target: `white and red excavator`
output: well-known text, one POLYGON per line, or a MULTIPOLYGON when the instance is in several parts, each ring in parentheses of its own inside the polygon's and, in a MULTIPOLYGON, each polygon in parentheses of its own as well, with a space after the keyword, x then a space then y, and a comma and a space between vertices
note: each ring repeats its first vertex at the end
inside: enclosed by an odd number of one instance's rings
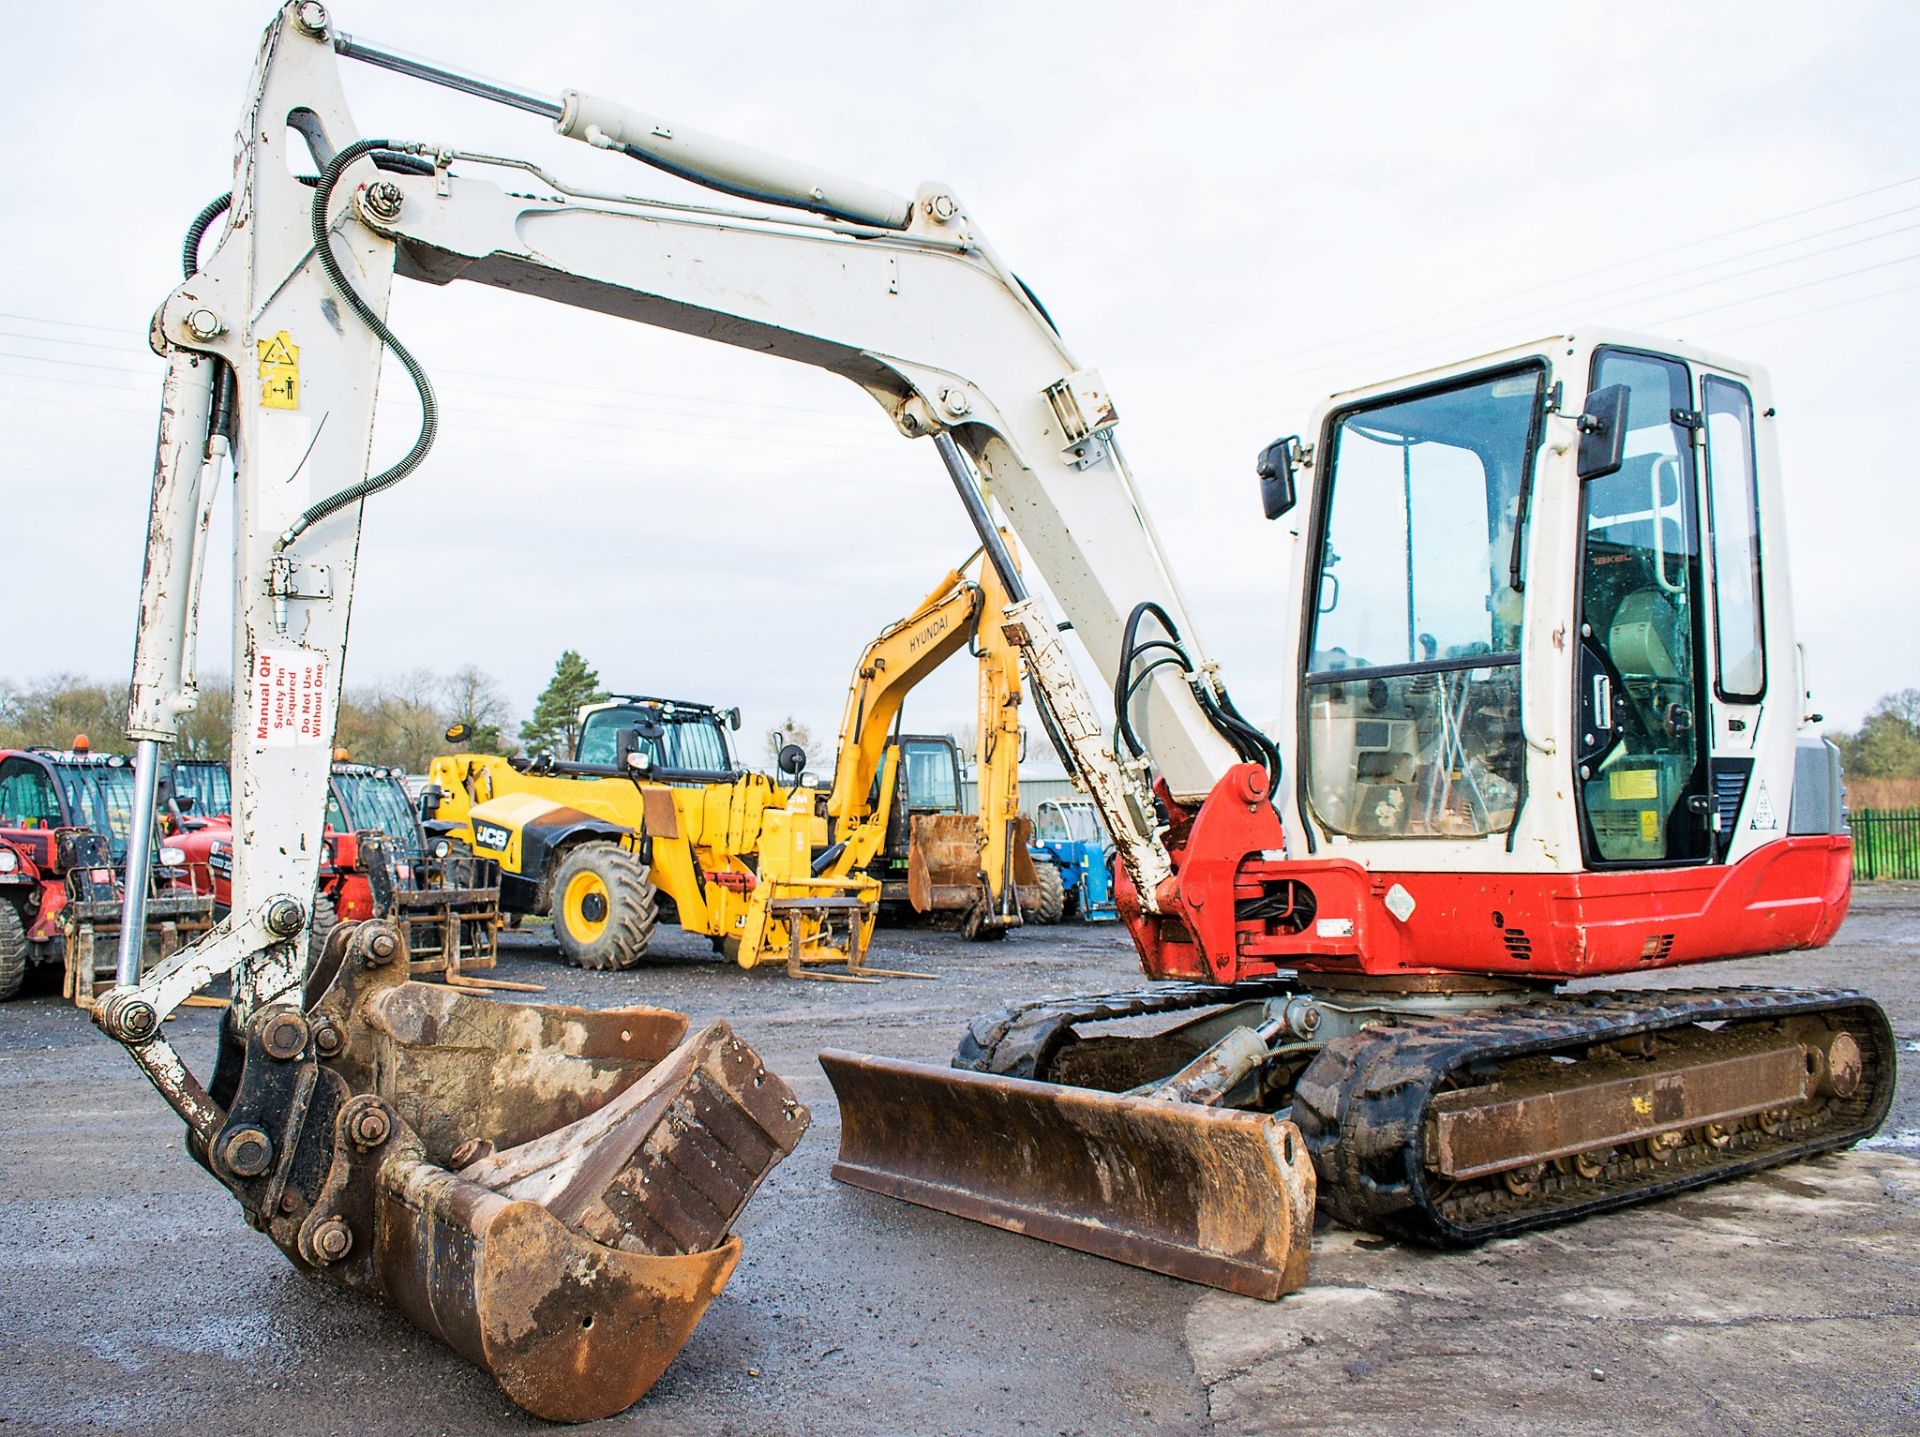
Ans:
POLYGON ((154 316, 153 346, 168 360, 131 702, 140 791, 124 933, 138 935, 159 751, 194 698, 191 631, 209 505, 231 462, 235 494, 233 910, 206 938, 143 974, 134 943, 95 1014, 190 1125, 192 1150, 297 1265, 388 1302, 493 1373, 516 1402, 546 1417, 602 1416, 646 1391, 734 1265, 733 1215, 806 1126, 806 1109, 722 1023, 689 1042, 681 1014, 518 1005, 407 981, 403 933, 387 918, 339 928, 311 973, 305 945, 364 502, 418 467, 440 423, 429 376, 384 322, 392 279, 484 284, 794 360, 860 385, 901 435, 935 448, 1010 599, 1000 619, 1118 847, 1117 899, 1150 982, 1127 992, 1017 1004, 975 1021, 951 1069, 828 1053, 844 1124, 838 1176, 870 1188, 1233 1290, 1272 1297, 1304 1282, 1315 1198, 1348 1225, 1456 1244, 1630 1203, 1856 1142, 1884 1118, 1896 1063, 1885 1015, 1859 994, 1744 987, 1609 991, 1565 984, 1824 944, 1847 910, 1850 854, 1834 752, 1811 734, 1793 619, 1771 396, 1756 367, 1691 347, 1581 328, 1334 398, 1306 437, 1275 442, 1258 463, 1275 565, 1292 564, 1293 600, 1271 622, 1287 717, 1273 738, 1243 717, 1205 651, 1125 458, 1116 403, 946 185, 900 195, 736 145, 577 90, 555 97, 488 82, 355 39, 305 0, 285 6, 266 33, 241 125, 233 190, 192 227, 184 280, 154 316), (360 128, 341 93, 343 56, 524 109, 572 137, 748 202, 699 205, 584 189, 530 163, 360 128), (230 972, 234 1015, 209 1084, 187 1070, 161 1024, 189 993, 230 972), (376 378, 390 349, 420 393, 421 432, 401 462, 368 477, 376 378), (1064 620, 1100 675, 1096 701, 1062 643, 1064 620), (1052 598, 1030 594, 1001 526, 1052 598))

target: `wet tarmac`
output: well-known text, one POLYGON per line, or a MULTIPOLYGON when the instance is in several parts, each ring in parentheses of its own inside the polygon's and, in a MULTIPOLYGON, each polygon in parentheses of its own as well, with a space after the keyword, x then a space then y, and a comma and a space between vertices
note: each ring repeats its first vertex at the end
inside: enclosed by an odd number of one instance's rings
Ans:
MULTIPOLYGON (((701 941, 669 935, 657 960, 628 975, 569 970, 536 930, 511 936, 497 976, 547 984, 547 997, 596 1005, 643 1001, 729 1019, 813 1107, 813 1131, 746 1210, 742 1265, 667 1375, 639 1405, 592 1430, 669 1434, 1520 1433, 1920 1432, 1920 884, 1861 890, 1840 938, 1826 951, 1669 975, 1671 980, 1858 986, 1888 1006, 1906 1061, 1894 1111, 1880 1137, 1850 1153, 1464 1253, 1427 1253, 1324 1227, 1316 1234, 1312 1285, 1274 1305, 1230 1297, 842 1187, 827 1176, 839 1135, 832 1095, 812 1055, 826 1045, 943 1062, 968 1016, 1005 998, 1127 985, 1138 977, 1130 944, 1114 926, 1023 930, 999 945, 969 945, 947 934, 885 932, 872 961, 939 975, 872 986, 798 981, 721 964, 701 941)), ((0 1428, 7 1432, 407 1434, 536 1430, 482 1374, 399 1319, 296 1273, 183 1150, 180 1126, 121 1054, 44 984, 0 1010, 0 1428)), ((191 1061, 205 1061, 218 1015, 188 1009, 169 1028, 191 1061)))

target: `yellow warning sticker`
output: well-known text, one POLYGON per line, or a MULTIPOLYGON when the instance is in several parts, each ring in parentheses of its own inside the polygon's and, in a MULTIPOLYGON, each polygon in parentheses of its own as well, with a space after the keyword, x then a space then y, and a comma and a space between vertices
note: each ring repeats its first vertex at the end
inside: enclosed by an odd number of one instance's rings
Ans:
POLYGON ((1612 799, 1624 801, 1658 799, 1658 773, 1656 769, 1647 767, 1632 768, 1617 768, 1609 771, 1609 795, 1612 799))
POLYGON ((1658 842, 1660 838, 1660 819, 1657 811, 1644 809, 1639 811, 1640 835, 1642 840, 1649 843, 1658 842))
POLYGON ((271 337, 257 341, 262 407, 293 410, 299 408, 298 346, 292 342, 288 331, 281 330, 271 337))

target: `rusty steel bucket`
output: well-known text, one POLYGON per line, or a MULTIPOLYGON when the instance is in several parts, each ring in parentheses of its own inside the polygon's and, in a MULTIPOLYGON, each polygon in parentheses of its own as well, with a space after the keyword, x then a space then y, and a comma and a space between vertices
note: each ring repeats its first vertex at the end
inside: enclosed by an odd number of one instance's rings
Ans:
POLYGON ((1158 1100, 828 1050, 819 1057, 839 1101, 843 1134, 832 1176, 851 1185, 1157 1272, 1270 1301, 1301 1286, 1307 1277, 1315 1188, 1311 1157, 1292 1122, 1270 1115, 1158 1100))
POLYGON ((799 1141, 811 1117, 789 1087, 722 1021, 689 1038, 686 1015, 645 1006, 604 1010, 500 1001, 409 979, 403 929, 387 921, 344 926, 333 937, 303 1006, 269 1006, 224 1039, 210 1094, 225 1120, 195 1152, 297 1266, 387 1304, 491 1374, 513 1401, 539 1418, 577 1422, 616 1414, 645 1393, 680 1349, 737 1264, 741 1246, 729 1228, 765 1176, 799 1141))
POLYGON ((911 817, 908 859, 908 892, 910 904, 917 913, 963 911, 980 903, 983 892, 983 835, 975 814, 922 814, 911 817))

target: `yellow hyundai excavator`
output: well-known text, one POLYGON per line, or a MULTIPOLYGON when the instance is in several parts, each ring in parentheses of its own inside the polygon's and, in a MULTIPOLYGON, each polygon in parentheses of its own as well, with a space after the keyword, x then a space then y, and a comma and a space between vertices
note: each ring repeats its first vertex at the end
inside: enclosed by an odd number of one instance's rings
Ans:
POLYGON ((365 502, 418 470, 441 423, 431 377, 385 321, 393 280, 488 285, 813 366, 859 386, 908 440, 928 439, 1011 600, 1001 619, 1117 846, 1117 904, 1150 981, 1123 992, 1023 1002, 974 1020, 951 1067, 825 1053, 842 1109, 841 1178, 887 1194, 1272 1299, 1306 1281, 1316 1199, 1347 1225, 1437 1244, 1473 1244, 1847 1147, 1879 1128, 1893 1099, 1898 1051, 1884 1010, 1859 993, 1755 986, 1564 991, 1566 983, 1824 945, 1846 915, 1851 855, 1835 750, 1814 733, 1794 630, 1775 413, 1763 369, 1695 346, 1581 326, 1333 397, 1307 439, 1276 439, 1257 464, 1274 562, 1291 569, 1293 603, 1271 619, 1288 724, 1274 737, 1248 723, 1202 644, 1125 454, 1118 403, 944 184, 904 195, 754 150, 575 89, 556 98, 449 69, 342 33, 319 0, 289 0, 266 33, 238 133, 234 190, 201 212, 150 335, 166 364, 129 708, 136 771, 116 985, 92 1013, 187 1125, 189 1150, 300 1269, 384 1302, 481 1365, 529 1412, 574 1420, 610 1415, 648 1390, 736 1265, 735 1215, 807 1126, 807 1110, 724 1023, 688 1040, 684 1014, 517 1004, 407 981, 405 932, 387 917, 337 927, 311 972, 306 952, 365 502), (141 971, 160 753, 196 701, 192 639, 208 514, 234 466, 232 909, 206 937, 141 971), (548 118, 561 135, 751 202, 692 205, 580 186, 534 162, 362 131, 339 84, 348 57, 548 118), (370 476, 377 375, 390 350, 419 395, 421 429, 399 461, 370 476), (168 1041, 167 1015, 225 975, 234 1001, 210 1083, 168 1041), (1107 692, 1097 702, 1059 636, 1064 616, 1107 692), (1004 522, 1047 591, 1030 594, 998 530, 1004 522))
POLYGON ((1019 810, 1018 770, 1022 746, 1020 657, 1002 630, 1007 592, 980 549, 946 574, 908 615, 883 630, 864 650, 854 670, 843 712, 833 785, 826 806, 835 842, 816 862, 816 870, 833 876, 864 873, 878 880, 884 905, 923 915, 953 915, 967 938, 997 938, 1047 901, 1028 846, 1030 823, 1019 810), (961 812, 956 746, 945 736, 902 735, 899 726, 905 698, 914 687, 964 647, 978 658, 975 756, 979 798, 976 812, 961 812))

